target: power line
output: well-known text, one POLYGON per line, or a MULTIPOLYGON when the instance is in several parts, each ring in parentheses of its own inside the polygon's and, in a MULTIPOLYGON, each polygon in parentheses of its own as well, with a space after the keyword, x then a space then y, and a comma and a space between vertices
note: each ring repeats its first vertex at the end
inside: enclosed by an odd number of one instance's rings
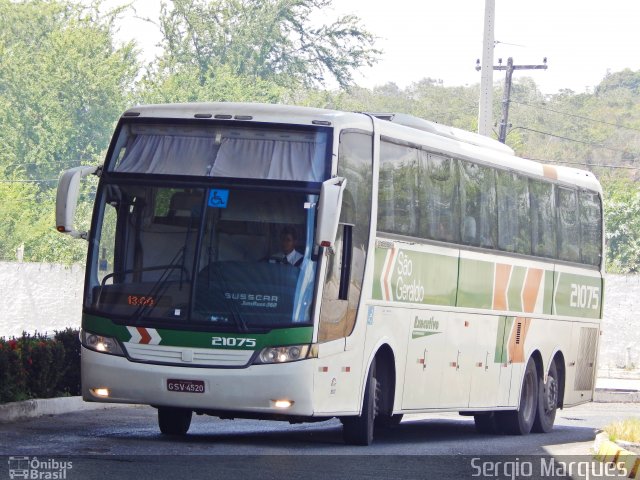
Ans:
POLYGON ((502 59, 498 59, 499 65, 497 66, 493 66, 493 70, 502 70, 506 71, 505 84, 503 93, 502 108, 502 118, 499 125, 499 130, 498 141, 504 144, 506 142, 506 138, 508 125, 508 119, 513 71, 518 70, 547 69, 547 60, 545 56, 542 65, 514 65, 512 57, 509 57, 506 66, 502 66, 502 59))
POLYGON ((35 179, 33 180, 0 180, 0 183, 43 183, 54 182, 58 182, 58 179, 35 179))
POLYGON ((625 125, 599 120, 584 116, 561 111, 550 108, 532 104, 524 102, 520 102, 515 100, 511 100, 511 102, 521 105, 528 106, 532 108, 548 111, 567 116, 581 119, 593 122, 607 125, 634 131, 640 132, 640 129, 626 126, 625 125))
POLYGON ((594 168, 626 169, 633 170, 640 170, 640 167, 628 166, 615 165, 607 164, 592 164, 584 162, 571 161, 559 160, 539 159, 527 157, 521 157, 526 159, 542 163, 547 163, 571 165, 578 165, 583 167, 594 168))
POLYGON ((636 157, 640 156, 640 153, 608 147, 604 145, 571 138, 562 136, 547 132, 545 132, 530 128, 521 126, 516 126, 511 129, 510 132, 515 130, 520 129, 564 140, 587 145, 595 148, 604 149, 634 156, 632 157, 636 157))

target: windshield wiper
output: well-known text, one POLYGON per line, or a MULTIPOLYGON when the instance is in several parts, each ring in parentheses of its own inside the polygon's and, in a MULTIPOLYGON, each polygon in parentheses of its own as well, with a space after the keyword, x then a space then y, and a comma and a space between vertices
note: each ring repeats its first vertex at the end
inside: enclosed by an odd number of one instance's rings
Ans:
MULTIPOLYGON (((148 294, 150 297, 159 299, 159 295, 165 291, 168 286, 168 282, 167 281, 172 271, 177 269, 180 270, 180 281, 179 288, 182 289, 182 275, 184 271, 188 276, 188 272, 185 267, 183 260, 186 249, 186 245, 179 250, 171 261, 169 265, 163 267, 163 271, 158 279, 153 285, 148 294), (181 261, 182 263, 178 265, 181 261)), ((149 315, 155 308, 159 301, 155 301, 150 304, 144 303, 138 307, 131 317, 133 323, 137 323, 144 314, 149 315)), ((155 267, 155 269, 161 269, 159 267, 155 267)))
MULTIPOLYGON (((151 267, 113 272, 105 276, 102 280, 96 302, 96 306, 100 306, 102 294, 108 280, 116 276, 124 276, 134 274, 140 274, 144 272, 157 271, 162 271, 159 277, 145 296, 156 298, 168 285, 167 281, 172 271, 176 270, 180 270, 180 283, 179 287, 182 288, 183 279, 183 275, 188 278, 190 274, 183 263, 179 264, 183 259, 186 247, 182 247, 176 254, 169 264, 151 267)), ((135 312, 133 313, 131 318, 133 322, 139 321, 143 314, 147 314, 151 312, 159 302, 155 301, 154 302, 146 303, 139 305, 135 312)))
MULTIPOLYGON (((249 332, 249 328, 246 322, 235 306, 232 300, 228 299, 223 295, 224 300, 224 304, 229 315, 237 326, 241 332, 249 332)), ((210 287, 212 283, 211 274, 212 267, 211 264, 206 267, 206 274, 207 278, 206 281, 207 287, 210 287)), ((227 284, 223 274, 216 275, 216 279, 220 282, 222 286, 228 289, 228 284, 227 284)), ((201 288, 201 282, 197 280, 198 284, 196 288, 201 288)))

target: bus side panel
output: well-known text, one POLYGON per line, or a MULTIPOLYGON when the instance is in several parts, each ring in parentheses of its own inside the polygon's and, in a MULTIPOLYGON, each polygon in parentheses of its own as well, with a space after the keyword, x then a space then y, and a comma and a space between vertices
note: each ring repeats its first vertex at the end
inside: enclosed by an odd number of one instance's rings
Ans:
MULTIPOLYGON (((361 396, 360 381, 364 374, 363 357, 363 352, 361 348, 345 350, 345 337, 334 341, 319 344, 317 366, 313 373, 314 377, 314 415, 319 416, 330 416, 347 413, 357 413, 359 409, 358 400, 361 396)), ((360 333, 357 327, 353 334, 359 337, 360 333)))
POLYGON ((394 366, 396 381, 394 396, 394 411, 400 410, 402 406, 402 400, 403 390, 408 387, 404 381, 404 373, 406 366, 406 353, 408 346, 408 341, 406 333, 410 329, 411 315, 406 309, 380 306, 368 306, 369 314, 365 323, 366 331, 366 337, 364 345, 364 364, 368 366, 381 347, 386 344, 391 348, 394 356, 394 366))
POLYGON ((559 265, 556 265, 553 305, 555 315, 573 317, 571 339, 571 355, 565 355, 567 363, 564 402, 565 407, 593 400, 595 381, 597 352, 600 330, 600 323, 603 281, 600 272, 559 265))
POLYGON ((404 388, 402 394, 402 409, 436 408, 440 406, 440 397, 442 389, 442 379, 447 363, 447 357, 451 349, 446 338, 449 313, 445 312, 415 309, 409 310, 395 309, 395 311, 404 313, 408 320, 408 340, 406 356, 406 365, 403 378, 404 388))

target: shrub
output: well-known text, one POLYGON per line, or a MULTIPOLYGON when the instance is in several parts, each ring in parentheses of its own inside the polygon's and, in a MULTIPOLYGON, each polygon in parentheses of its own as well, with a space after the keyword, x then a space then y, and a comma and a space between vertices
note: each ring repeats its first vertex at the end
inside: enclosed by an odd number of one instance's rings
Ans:
POLYGON ((608 433, 612 441, 616 441, 618 440, 635 443, 640 443, 640 417, 636 417, 634 418, 629 418, 622 421, 615 422, 605 427, 604 431, 608 433))
POLYGON ((0 403, 21 400, 27 398, 26 389, 26 374, 22 365, 18 344, 17 340, 13 339, 6 341, 4 338, 0 338, 0 403))
POLYGON ((56 332, 55 339, 63 345, 65 353, 65 368, 57 386, 57 391, 68 395, 80 395, 81 391, 80 359, 81 346, 78 331, 67 327, 67 329, 56 332))
POLYGON ((49 398, 55 396, 55 389, 61 376, 64 365, 65 353, 62 344, 53 339, 47 337, 37 333, 33 335, 23 333, 23 336, 19 339, 23 367, 26 373, 26 385, 29 396, 33 398, 49 398))
POLYGON ((80 391, 80 347, 77 330, 67 329, 56 333, 53 338, 37 333, 31 334, 24 332, 20 338, 12 338, 8 340, 0 337, 0 403, 23 400, 30 398, 47 398, 63 395, 77 395, 80 391))

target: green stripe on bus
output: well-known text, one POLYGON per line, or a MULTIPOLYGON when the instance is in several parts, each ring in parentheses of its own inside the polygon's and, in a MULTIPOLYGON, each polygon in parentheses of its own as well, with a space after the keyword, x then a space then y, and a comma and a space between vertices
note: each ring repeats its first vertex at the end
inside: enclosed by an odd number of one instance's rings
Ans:
POLYGON ((127 342, 131 339, 131 335, 125 326, 117 324, 106 318, 83 313, 82 322, 82 328, 88 332, 105 336, 113 337, 123 342, 127 342))
POLYGON ((510 332, 514 321, 514 317, 510 317, 500 316, 498 322, 498 326, 496 338, 496 345, 494 359, 494 363, 506 363, 508 360, 508 350, 507 345, 510 332))
POLYGON ((461 307, 491 309, 493 305, 493 291, 495 264, 492 262, 460 258, 460 269, 457 305, 461 307))
POLYGON ((413 330, 412 333, 412 339, 425 337, 442 333, 442 332, 429 331, 425 331, 413 330))
POLYGON ((543 289, 544 287, 543 308, 543 313, 548 315, 552 314, 553 296, 554 272, 546 269, 544 277, 544 282, 543 289))
POLYGON ((381 284, 382 271, 387 253, 389 249, 377 248, 376 247, 374 257, 374 272, 372 290, 372 298, 383 300, 381 284))
POLYGON ((522 294, 527 268, 525 267, 514 266, 512 270, 511 276, 507 293, 508 304, 509 310, 519 312, 523 310, 522 301, 522 294))
POLYGON ((587 318, 600 318, 602 303, 602 282, 600 277, 587 276, 562 272, 556 272, 556 279, 557 282, 554 301, 555 308, 554 313, 558 315, 562 315, 587 318))
MULTIPOLYGON (((274 346, 305 344, 312 343, 313 328, 309 326, 302 327, 273 329, 267 333, 189 331, 157 328, 156 330, 161 339, 160 345, 181 347, 204 348, 214 348, 247 349, 244 347, 212 346, 212 337, 229 338, 251 338, 256 340, 256 346, 251 350, 274 346)), ((118 325, 106 318, 89 315, 84 315, 83 328, 90 332, 102 335, 114 337, 123 342, 127 342, 131 339, 131 335, 125 326, 118 325)))
MULTIPOLYGON (((374 278, 372 288, 372 298, 376 300, 433 305, 451 306, 492 310, 494 300, 495 262, 463 258, 400 248, 376 248, 374 262, 374 278)), ((601 318, 603 281, 598 277, 564 273, 546 269, 541 286, 542 302, 541 310, 534 312, 539 314, 572 316, 582 318, 601 318)), ((516 313, 523 312, 522 296, 528 269, 522 266, 513 266, 506 293, 509 311, 516 313)))
POLYGON ((458 276, 458 257, 440 255, 427 252, 423 253, 410 250, 398 249, 393 260, 392 270, 388 287, 391 292, 392 299, 397 302, 452 306, 455 304, 458 276))

